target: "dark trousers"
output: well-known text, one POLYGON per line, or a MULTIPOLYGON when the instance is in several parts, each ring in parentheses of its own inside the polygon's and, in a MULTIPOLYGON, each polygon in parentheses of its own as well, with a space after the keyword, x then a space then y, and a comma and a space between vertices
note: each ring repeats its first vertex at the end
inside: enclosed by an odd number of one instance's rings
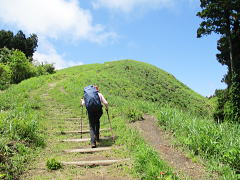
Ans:
POLYGON ((95 143, 96 142, 96 138, 100 139, 99 138, 99 134, 100 124, 100 119, 103 113, 102 109, 97 110, 99 111, 88 111, 89 125, 90 129, 91 143, 95 143))

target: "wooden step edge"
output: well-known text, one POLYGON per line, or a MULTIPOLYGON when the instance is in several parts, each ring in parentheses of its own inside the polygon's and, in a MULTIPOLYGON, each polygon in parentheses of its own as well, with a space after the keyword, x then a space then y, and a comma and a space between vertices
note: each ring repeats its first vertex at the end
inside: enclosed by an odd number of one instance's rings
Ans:
MULTIPOLYGON (((65 129, 66 127, 70 129, 71 127, 71 129, 76 129, 77 128, 77 130, 74 130, 75 131, 81 131, 79 130, 78 129, 82 129, 81 128, 79 124, 74 125, 70 124, 66 124, 66 125, 60 127, 60 128, 65 129)), ((83 131, 84 131, 88 130, 89 126, 87 125, 83 125, 85 126, 82 126, 83 131)), ((62 131, 64 131, 63 129, 62 131)), ((70 130, 72 131, 74 131, 72 130, 70 130)))
POLYGON ((86 142, 90 141, 90 138, 83 138, 81 139, 70 139, 60 140, 63 142, 86 142))
MULTIPOLYGON (((90 138, 83 138, 81 139, 69 139, 61 140, 61 142, 86 142, 90 141, 90 138)), ((101 140, 99 141, 104 140, 110 140, 114 138, 115 137, 103 137, 99 139, 101 140)))
POLYGON ((64 117, 66 118, 58 117, 50 117, 47 119, 54 120, 64 120, 69 121, 78 122, 78 121, 73 121, 75 120, 79 120, 79 122, 80 123, 81 118, 70 118, 64 117))
POLYGON ((78 149, 64 150, 64 152, 69 153, 89 153, 96 152, 107 151, 112 149, 112 147, 100 147, 96 148, 90 148, 82 149, 78 149))
POLYGON ((71 122, 79 122, 80 124, 81 118, 64 118, 63 120, 71 122))
MULTIPOLYGON (((88 133, 91 131, 89 130, 81 130, 83 131, 78 130, 75 130, 71 131, 65 131, 61 132, 61 134, 65 134, 78 133, 88 133)), ((103 131, 107 131, 111 130, 108 128, 106 129, 100 129, 101 133, 103 131)))
POLYGON ((79 117, 67 117, 64 119, 69 120, 81 120, 83 118, 79 117))
POLYGON ((67 162, 60 162, 64 165, 70 165, 85 166, 104 166, 111 165, 115 163, 126 162, 124 161, 128 161, 131 159, 122 159, 118 160, 104 160, 88 161, 83 161, 67 162))

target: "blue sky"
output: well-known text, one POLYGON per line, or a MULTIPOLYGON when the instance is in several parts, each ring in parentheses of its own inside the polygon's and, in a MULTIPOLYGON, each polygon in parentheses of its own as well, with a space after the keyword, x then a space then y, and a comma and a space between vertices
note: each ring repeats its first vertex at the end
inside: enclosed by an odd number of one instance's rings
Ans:
POLYGON ((127 59, 132 59, 149 63, 158 67, 172 74, 178 79, 195 91, 204 96, 208 96, 214 93, 215 89, 220 89, 225 87, 221 80, 226 71, 226 67, 221 66, 217 61, 215 55, 217 51, 216 47, 217 35, 213 35, 206 37, 200 39, 196 38, 196 32, 201 20, 195 15, 200 9, 198 0, 33 0, 0 0, 0 29, 9 30, 16 32, 21 29, 27 36, 31 33, 36 33, 39 38, 39 46, 33 57, 41 61, 47 61, 54 64, 59 69, 80 64, 101 63, 114 60, 127 59))

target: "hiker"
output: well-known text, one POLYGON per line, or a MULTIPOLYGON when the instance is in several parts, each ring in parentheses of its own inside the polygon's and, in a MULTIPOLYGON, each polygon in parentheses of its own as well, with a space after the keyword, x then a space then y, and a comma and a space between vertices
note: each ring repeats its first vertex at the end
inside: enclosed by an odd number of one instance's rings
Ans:
POLYGON ((107 112, 108 110, 108 103, 104 97, 99 91, 99 89, 97 86, 93 85, 90 85, 84 88, 84 99, 81 99, 81 102, 82 106, 85 105, 88 113, 89 122, 91 141, 91 146, 92 148, 96 148, 96 142, 99 142, 99 135, 100 123, 100 119, 103 113, 102 108, 102 104, 104 104, 107 112))

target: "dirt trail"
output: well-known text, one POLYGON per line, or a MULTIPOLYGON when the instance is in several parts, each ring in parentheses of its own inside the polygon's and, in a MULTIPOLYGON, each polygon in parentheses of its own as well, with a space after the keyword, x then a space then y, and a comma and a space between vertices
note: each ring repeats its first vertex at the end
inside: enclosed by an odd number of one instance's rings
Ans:
POLYGON ((140 132, 146 141, 155 148, 156 151, 159 152, 161 158, 167 162, 171 166, 175 169, 175 171, 179 176, 184 178, 185 179, 187 178, 199 180, 202 179, 211 179, 205 171, 203 166, 199 164, 193 162, 188 158, 179 150, 175 149, 171 143, 170 139, 170 135, 169 135, 158 127, 157 124, 157 120, 153 116, 145 115, 143 121, 138 121, 133 124, 133 126, 137 128, 140 132))

